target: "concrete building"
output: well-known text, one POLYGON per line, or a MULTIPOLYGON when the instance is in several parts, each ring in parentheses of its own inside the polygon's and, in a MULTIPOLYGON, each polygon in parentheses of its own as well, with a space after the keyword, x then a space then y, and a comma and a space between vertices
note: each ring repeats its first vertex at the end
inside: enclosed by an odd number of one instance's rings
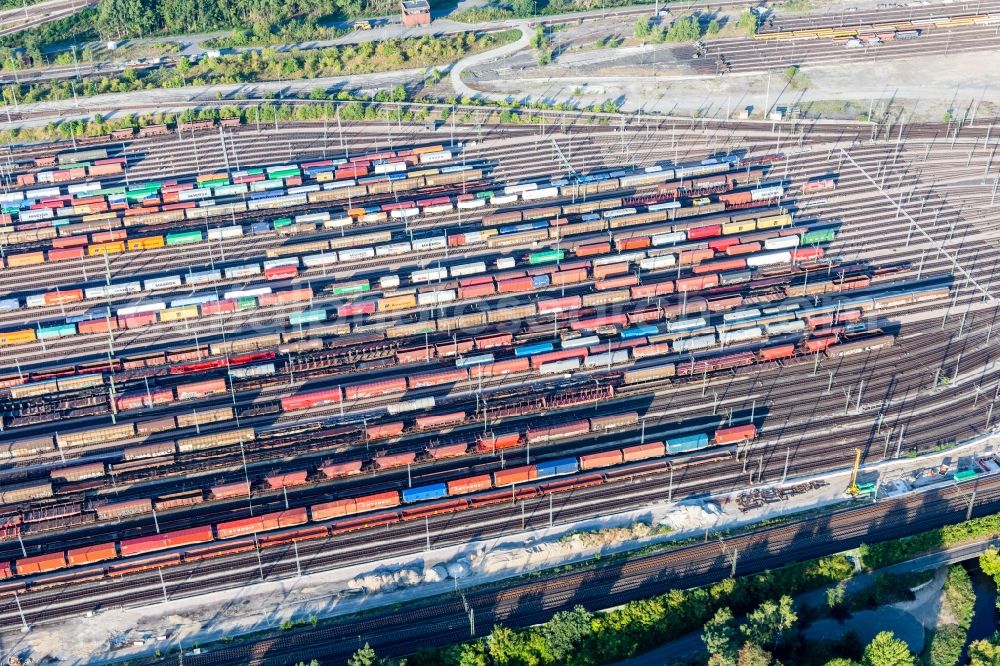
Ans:
POLYGON ((401 4, 402 14, 402 21, 405 27, 412 27, 420 25, 429 25, 431 21, 429 2, 426 0, 402 0, 401 4))

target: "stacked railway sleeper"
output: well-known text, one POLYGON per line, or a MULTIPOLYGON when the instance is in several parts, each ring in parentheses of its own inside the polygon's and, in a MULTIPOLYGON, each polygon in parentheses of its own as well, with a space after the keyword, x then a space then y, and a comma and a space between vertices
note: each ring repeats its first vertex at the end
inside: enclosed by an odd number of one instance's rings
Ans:
MULTIPOLYGON (((966 276, 953 270, 952 243, 978 233, 957 218, 928 231, 945 251, 929 253, 926 239, 906 244, 906 223, 885 224, 884 197, 859 170, 893 181, 915 157, 896 145, 875 144, 826 159, 759 150, 715 153, 690 141, 683 162, 662 135, 631 147, 650 156, 646 166, 510 179, 506 162, 441 144, 342 158, 163 179, 152 189, 155 212, 116 210, 108 230, 51 224, 55 236, 20 240, 5 249, 6 297, 3 392, 2 549, 8 588, 45 598, 47 588, 170 567, 199 567, 207 557, 243 562, 256 551, 284 553, 288 543, 354 543, 351 533, 378 525, 408 532, 415 517, 460 532, 487 512, 548 496, 568 507, 562 519, 594 513, 593 496, 624 508, 638 501, 619 479, 669 485, 672 496, 758 482, 791 447, 790 470, 803 473, 845 463, 860 441, 869 459, 891 454, 906 429, 905 450, 934 447, 942 431, 974 434, 964 402, 948 422, 923 430, 913 426, 957 393, 927 392, 927 358, 947 360, 949 378, 983 368, 982 382, 994 377, 987 355, 993 315, 974 285, 985 276, 992 248, 984 244, 966 276), (275 199, 304 195, 307 208, 289 217, 230 210, 185 228, 191 206, 163 211, 166 186, 216 205, 236 185, 249 205, 252 184, 274 180, 275 199), (384 193, 351 189, 405 180, 388 176, 431 169, 415 187, 384 193), (799 405, 810 391, 838 431, 830 433, 799 405), (51 262, 49 242, 75 238, 80 257, 51 262), (829 387, 855 387, 861 379, 866 397, 848 410, 829 387), (186 211, 155 246, 164 220, 125 225, 126 220, 186 211), (455 180, 442 191, 425 179, 450 167, 455 180), (10 257, 41 251, 43 262, 20 267, 10 257), (309 202, 310 194, 344 191, 347 199, 309 202), (186 270, 170 257, 200 258, 200 270, 186 270), (44 289, 22 290, 30 269, 44 289), (874 437, 868 395, 880 405, 874 437), (419 156, 443 154, 437 167, 421 164, 419 156), (893 448, 881 446, 882 431, 891 431, 893 448)), ((918 195, 907 195, 907 213, 927 218, 918 195)), ((615 137, 594 136, 594 155, 614 145, 615 137)), ((144 207, 125 187, 126 210, 144 207)))

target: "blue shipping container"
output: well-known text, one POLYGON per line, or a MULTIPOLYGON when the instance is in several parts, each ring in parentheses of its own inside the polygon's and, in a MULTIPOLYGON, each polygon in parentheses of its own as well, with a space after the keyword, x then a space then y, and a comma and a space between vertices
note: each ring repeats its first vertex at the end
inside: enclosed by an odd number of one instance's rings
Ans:
POLYGON ((548 342, 521 346, 515 349, 515 357, 521 357, 553 351, 553 343, 548 342))
POLYGON ((709 443, 708 435, 700 434, 676 438, 666 439, 667 452, 671 454, 682 453, 696 450, 707 447, 709 443))
POLYGON ((402 502, 408 503, 438 499, 446 497, 448 493, 446 483, 438 483, 430 485, 404 489, 402 492, 402 502))
POLYGON ((577 458, 565 458, 557 460, 536 463, 537 478, 544 478, 558 475, 571 474, 579 471, 579 464, 577 458))
POLYGON ((620 334, 621 338, 626 339, 641 337, 650 335, 654 335, 658 333, 658 328, 653 325, 643 325, 635 327, 623 329, 620 334))
POLYGON ((532 280, 533 288, 543 288, 549 286, 550 282, 550 275, 538 275, 536 276, 532 276, 532 280))
POLYGON ((257 223, 253 223, 251 227, 251 233, 265 233, 271 231, 271 228, 269 224, 265 222, 259 222, 257 223))

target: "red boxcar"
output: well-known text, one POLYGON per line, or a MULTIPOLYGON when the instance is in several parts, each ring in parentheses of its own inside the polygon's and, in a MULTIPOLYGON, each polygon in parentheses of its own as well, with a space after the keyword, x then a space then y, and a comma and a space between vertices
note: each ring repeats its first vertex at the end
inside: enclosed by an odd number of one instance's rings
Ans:
POLYGON ((622 448, 623 462, 633 462, 656 457, 663 457, 665 454, 665 445, 661 442, 649 443, 622 448))
POLYGON ((537 478, 537 470, 534 465, 509 468, 493 472, 494 486, 498 487, 531 481, 537 478))
POLYGON ((358 513, 393 507, 400 505, 399 493, 395 491, 389 491, 354 498, 358 513))
POLYGON ((364 302, 351 303, 342 305, 337 308, 337 313, 339 317, 346 317, 364 315, 373 315, 376 311, 376 303, 373 301, 362 301, 364 302))
POLYGON ((181 384, 176 387, 176 396, 177 400, 183 400, 210 396, 225 393, 227 390, 226 380, 222 378, 181 384))
POLYGON ((436 460, 454 457, 462 456, 466 454, 468 447, 466 443, 463 442, 459 443, 429 448, 428 453, 432 458, 436 460))
POLYGON ((531 367, 538 368, 543 364, 567 359, 576 358, 583 359, 587 357, 588 353, 586 349, 578 348, 574 349, 568 349, 560 350, 534 355, 530 357, 531 367))
POLYGON ((761 243, 757 242, 750 242, 752 243, 739 244, 731 246, 726 249, 726 254, 732 256, 750 253, 753 253, 761 251, 762 247, 761 243))
POLYGON ((339 386, 334 388, 297 394, 290 396, 281 399, 282 411, 294 411, 312 408, 312 407, 342 402, 342 392, 339 386))
POLYGON ((534 289, 532 277, 521 277, 499 280, 497 282, 498 293, 515 293, 532 291, 534 289))
POLYGON ((708 248, 716 252, 727 252, 730 247, 738 245, 740 243, 740 239, 736 237, 728 237, 724 238, 718 238, 708 241, 708 248))
POLYGON ((367 435, 369 439, 378 439, 398 436, 402 434, 404 426, 403 422, 371 425, 367 426, 367 435))
POLYGON ((453 480, 447 482, 448 494, 452 496, 456 495, 472 493, 492 488, 492 481, 489 474, 485 474, 453 480))
POLYGON ((722 235, 722 229, 721 225, 711 225, 709 226, 697 227, 691 228, 687 230, 687 240, 696 240, 718 236, 722 235))
POLYGON ((669 344, 665 342, 663 343, 659 343, 634 347, 632 351, 632 355, 635 360, 661 355, 665 355, 670 353, 669 344))
POLYGON ((277 266, 268 268, 264 270, 264 276, 266 280, 271 280, 292 279, 298 275, 298 267, 293 265, 287 265, 285 266, 277 266))
POLYGON ((121 540, 119 544, 121 555, 125 557, 176 547, 208 542, 215 540, 210 524, 160 534, 121 540))
POLYGON ((699 263, 703 261, 714 259, 714 251, 707 249, 696 249, 694 250, 688 250, 680 252, 678 262, 682 265, 690 265, 699 263))
POLYGON ((484 297, 496 294, 496 289, 492 281, 485 283, 463 287, 459 287, 458 292, 458 298, 464 300, 484 297))
POLYGON ((308 470, 300 470, 293 472, 269 476, 265 477, 265 482, 269 488, 278 490, 286 487, 302 485, 307 482, 308 470))
POLYGON ((469 377, 469 371, 465 368, 455 368, 450 370, 412 375, 406 380, 409 389, 415 389, 454 383, 467 380, 469 377))
POLYGON ((694 266, 691 271, 697 275, 701 274, 740 270, 746 267, 746 261, 741 258, 734 258, 732 259, 724 259, 704 262, 694 266))
POLYGON ((401 453, 389 454, 377 457, 374 459, 379 469, 386 469, 403 466, 414 463, 416 459, 416 452, 399 452, 401 453))
POLYGON ((619 250, 633 250, 644 249, 650 247, 651 241, 649 236, 638 236, 629 238, 616 239, 616 245, 619 250))
POLYGON ((84 255, 84 247, 70 247, 72 248, 55 249, 49 250, 47 254, 48 260, 51 262, 55 262, 82 258, 84 255))
POLYGON ((593 269, 593 276, 595 280, 600 280, 610 276, 623 274, 629 272, 629 266, 628 262, 621 262, 619 263, 595 265, 593 269))
POLYGON ((674 281, 664 281, 655 283, 637 286, 631 288, 630 293, 632 299, 647 298, 674 293, 674 281))
POLYGON ((623 463, 623 453, 619 450, 614 450, 610 451, 582 455, 579 459, 581 470, 587 470, 617 465, 623 463))
POLYGON ((115 542, 109 542, 105 543, 71 549, 66 552, 68 562, 70 566, 76 566, 114 559, 118 557, 115 542))
POLYGON ((570 296, 569 297, 539 300, 538 305, 538 314, 555 313, 572 310, 581 308, 581 296, 570 296))
POLYGON ((768 361, 794 357, 795 349, 793 344, 787 344, 771 347, 761 349, 759 353, 761 360, 768 361))
POLYGON ((405 377, 396 377, 373 382, 345 386, 345 399, 349 400, 373 398, 393 393, 405 392, 407 388, 405 377))
POLYGON ((571 270, 560 270, 551 274, 551 284, 554 286, 560 286, 579 283, 587 280, 589 271, 585 268, 576 268, 571 270))
MULTIPOLYGON (((442 427, 443 426, 460 424, 465 421, 466 415, 464 411, 437 415, 430 415, 418 417, 415 422, 416 428, 419 430, 442 427)), ((464 444, 463 449, 464 454, 464 444)))
POLYGON ((481 452, 485 452, 498 450, 515 447, 521 445, 522 441, 521 436, 519 432, 511 432, 513 433, 482 435, 477 440, 476 448, 481 452))
POLYGON ((476 348, 480 350, 490 349, 500 347, 511 346, 513 342, 513 335, 509 333, 498 334, 476 337, 474 340, 476 348))
POLYGON ((308 520, 306 509, 302 507, 283 511, 270 513, 238 520, 222 522, 216 525, 216 533, 219 539, 225 539, 248 535, 271 530, 305 524, 308 520))
POLYGON ((27 557, 16 560, 15 565, 18 574, 22 576, 27 575, 44 573, 60 569, 66 567, 65 553, 59 552, 27 557))
POLYGON ((635 286, 639 283, 638 275, 630 274, 602 280, 595 281, 595 289, 599 291, 603 291, 635 286))
POLYGON ((477 380, 480 376, 485 377, 502 376, 500 375, 519 373, 528 371, 530 367, 530 359, 525 357, 499 361, 491 364, 487 364, 476 366, 472 369, 472 378, 477 380))
POLYGON ((755 439, 756 435, 756 427, 751 423, 746 425, 718 429, 715 433, 715 443, 719 445, 729 444, 744 441, 749 441, 755 439))
POLYGON ((602 326, 616 325, 623 326, 627 325, 628 319, 626 315, 622 314, 618 315, 612 315, 575 321, 570 323, 571 330, 595 330, 602 326))
POLYGON ((693 291, 701 290, 719 286, 718 274, 710 274, 705 275, 679 279, 676 282, 676 288, 678 292, 693 291))
POLYGON ((363 462, 362 460, 353 460, 344 462, 329 464, 325 464, 318 470, 328 478, 336 478, 345 476, 349 476, 361 473, 363 462))
POLYGON ((605 242, 603 243, 599 243, 580 245, 574 249, 574 255, 581 257, 590 256, 603 254, 607 254, 611 252, 611 247, 610 243, 605 242))

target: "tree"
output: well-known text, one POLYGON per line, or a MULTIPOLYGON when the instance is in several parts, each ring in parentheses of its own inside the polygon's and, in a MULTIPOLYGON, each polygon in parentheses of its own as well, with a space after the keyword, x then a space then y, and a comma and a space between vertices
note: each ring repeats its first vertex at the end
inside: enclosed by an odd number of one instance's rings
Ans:
POLYGON ((316 659, 312 659, 308 664, 305 662, 301 662, 301 661, 296 664, 296 666, 320 666, 320 662, 316 659))
POLYGON ((591 634, 593 615, 583 607, 578 605, 571 610, 557 613, 542 628, 542 633, 548 644, 552 658, 557 661, 565 661, 576 652, 576 648, 585 638, 591 634))
POLYGON ((709 23, 707 29, 707 33, 713 35, 720 33, 721 27, 719 21, 716 19, 712 19, 709 23))
POLYGON ((366 642, 364 646, 356 651, 347 661, 348 666, 378 666, 379 660, 374 649, 366 642))
POLYGON ((697 40, 701 35, 700 27, 696 18, 692 16, 685 18, 676 20, 671 25, 667 31, 665 37, 667 41, 677 42, 692 41, 697 40))
POLYGON ((750 37, 757 33, 759 26, 758 16, 753 12, 749 10, 745 10, 740 16, 737 21, 737 26, 747 32, 750 37))
POLYGON ((756 609, 748 614, 746 623, 741 627, 741 631, 749 642, 759 645, 769 645, 779 641, 783 634, 794 626, 798 618, 794 610, 792 598, 784 594, 777 602, 771 601, 765 601, 756 609))
POLYGON ((643 39, 647 38, 650 34, 650 25, 649 20, 645 17, 640 17, 636 22, 634 28, 634 35, 636 38, 643 39))
POLYGON ((970 643, 969 648, 969 666, 1000 666, 1000 632, 996 632, 989 640, 980 640, 970 643))
POLYGON ((134 35, 142 35, 150 32, 153 28, 150 15, 140 0, 101 0, 97 9, 97 14, 94 20, 98 32, 104 36, 117 39, 134 35))
POLYGON ((979 558, 979 563, 982 571, 993 578, 996 583, 1000 586, 1000 551, 994 546, 990 546, 987 550, 982 553, 979 558))
POLYGON ((737 657, 737 666, 769 666, 773 663, 773 658, 771 654, 759 646, 753 643, 746 643, 740 650, 737 657))
POLYGON ((512 5, 512 10, 515 16, 522 18, 532 16, 535 10, 535 0, 513 0, 512 5))
POLYGON ((858 666, 857 662, 847 658, 836 658, 826 662, 825 666, 858 666))
POLYGON ((705 623, 702 633, 702 640, 713 664, 730 664, 735 663, 737 647, 737 625, 732 612, 727 606, 717 610, 712 618, 705 623))
POLYGON ((862 659, 863 666, 915 666, 916 660, 905 642, 896 638, 892 631, 884 631, 879 633, 865 649, 862 659))

